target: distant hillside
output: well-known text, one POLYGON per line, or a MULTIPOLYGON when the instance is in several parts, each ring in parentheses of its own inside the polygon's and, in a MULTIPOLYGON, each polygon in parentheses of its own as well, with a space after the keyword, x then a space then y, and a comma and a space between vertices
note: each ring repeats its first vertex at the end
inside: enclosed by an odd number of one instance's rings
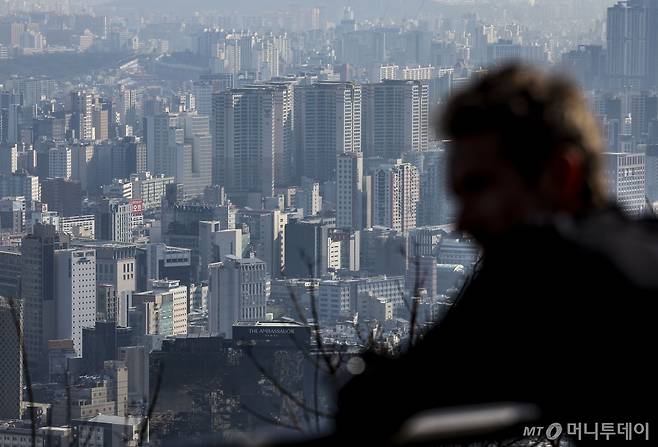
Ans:
POLYGON ((349 6, 355 11, 357 18, 366 16, 370 17, 377 16, 381 14, 401 16, 415 16, 420 7, 432 7, 433 0, 250 0, 239 2, 232 0, 184 0, 184 10, 181 10, 181 0, 112 0, 104 3, 103 6, 120 9, 128 8, 132 9, 143 10, 174 11, 182 15, 196 11, 211 10, 224 10, 228 13, 247 14, 257 14, 266 11, 285 10, 294 11, 300 8, 309 8, 317 6, 323 8, 329 19, 333 20, 342 16, 343 7, 349 6))
POLYGON ((0 77, 4 77, 12 75, 47 75, 54 79, 70 78, 87 74, 96 70, 117 67, 127 60, 128 55, 124 53, 64 53, 60 54, 46 54, 27 56, 23 56, 6 61, 0 62, 0 77))

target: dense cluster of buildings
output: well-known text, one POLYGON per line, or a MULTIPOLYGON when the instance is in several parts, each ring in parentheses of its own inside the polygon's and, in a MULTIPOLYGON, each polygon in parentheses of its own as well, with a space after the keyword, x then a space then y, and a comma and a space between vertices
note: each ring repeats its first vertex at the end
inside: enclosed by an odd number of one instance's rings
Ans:
MULTIPOLYGON (((29 440, 34 427, 38 445, 88 445, 157 445, 162 439, 231 438, 272 420, 283 425, 305 424, 314 392, 313 370, 327 359, 340 359, 336 370, 322 371, 324 384, 342 372, 341 363, 373 343, 392 350, 407 344, 411 324, 422 326, 443 316, 479 258, 478 246, 454 228, 455 209, 446 184, 448 144, 433 130, 433 112, 453 93, 494 65, 513 59, 562 67, 579 81, 590 98, 609 149, 604 155, 610 193, 631 215, 646 212, 658 199, 658 49, 658 8, 651 1, 629 0, 608 8, 606 33, 591 31, 587 46, 522 24, 485 19, 472 13, 393 23, 358 21, 350 8, 330 20, 322 8, 306 8, 293 18, 264 15, 257 21, 210 15, 181 22, 68 11, 69 3, 46 13, 0 1, 0 58, 46 57, 49 51, 71 52, 83 60, 91 54, 121 52, 128 55, 119 66, 94 70, 86 78, 0 72, 0 446, 29 440)), ((331 410, 331 398, 320 397, 323 413, 331 410)))

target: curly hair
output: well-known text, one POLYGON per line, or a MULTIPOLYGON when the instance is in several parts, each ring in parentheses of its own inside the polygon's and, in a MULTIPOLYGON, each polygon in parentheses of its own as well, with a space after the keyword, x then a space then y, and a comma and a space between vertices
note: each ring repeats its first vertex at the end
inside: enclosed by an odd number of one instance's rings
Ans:
POLYGON ((575 150, 582 154, 585 168, 584 202, 589 205, 600 205, 606 201, 606 190, 602 168, 602 154, 604 147, 601 130, 586 100, 576 85, 559 76, 546 74, 538 70, 519 64, 512 64, 497 69, 487 74, 468 87, 451 98, 437 123, 438 133, 451 140, 476 136, 493 136, 498 140, 504 156, 520 174, 528 185, 534 185, 539 179, 547 163, 560 151, 575 150))

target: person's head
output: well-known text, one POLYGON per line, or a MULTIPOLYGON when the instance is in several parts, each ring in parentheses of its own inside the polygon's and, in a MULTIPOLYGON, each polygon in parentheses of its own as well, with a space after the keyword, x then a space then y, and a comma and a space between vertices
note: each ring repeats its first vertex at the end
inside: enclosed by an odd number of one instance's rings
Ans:
POLYGON ((561 78, 519 65, 511 65, 492 72, 452 98, 446 106, 439 123, 439 133, 450 141, 448 174, 450 185, 459 204, 458 224, 460 228, 471 234, 485 247, 503 233, 534 216, 561 213, 576 215, 604 204, 606 200, 601 164, 603 145, 601 133, 585 99, 575 85, 561 78))

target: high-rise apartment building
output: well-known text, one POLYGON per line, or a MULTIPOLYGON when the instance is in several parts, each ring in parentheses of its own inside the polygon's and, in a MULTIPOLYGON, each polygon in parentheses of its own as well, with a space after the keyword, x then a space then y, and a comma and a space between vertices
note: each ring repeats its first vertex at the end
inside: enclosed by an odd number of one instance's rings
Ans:
POLYGON ((416 227, 417 207, 420 196, 420 185, 418 171, 416 167, 409 163, 398 162, 394 165, 384 166, 377 169, 373 175, 373 225, 383 226, 401 232, 405 232, 416 227))
POLYGON ((427 150, 429 135, 429 83, 418 80, 386 80, 376 84, 367 84, 363 86, 362 127, 362 149, 366 157, 381 157, 385 159, 400 159, 402 152, 427 150))
POLYGON ((79 140, 88 141, 93 139, 93 94, 82 91, 75 91, 70 94, 72 118, 71 119, 71 131, 72 137, 79 140))
POLYGON ((362 87, 358 84, 347 82, 336 82, 325 81, 301 87, 297 90, 300 95, 295 112, 297 118, 295 125, 301 125, 300 138, 298 142, 298 155, 301 160, 302 175, 320 182, 335 178, 337 155, 344 152, 361 152, 362 130, 362 87))
MULTIPOLYGON (((293 131, 293 96, 291 84, 280 83, 245 87, 213 95, 213 127, 214 131, 213 170, 213 183, 223 185, 227 193, 235 197, 259 194, 262 197, 272 197, 274 188, 285 185, 288 170, 286 163, 294 148, 293 131)), ((236 201, 248 202, 245 197, 236 201)))
POLYGON ((607 73, 612 87, 643 87, 648 88, 655 87, 658 82, 658 48, 655 44, 658 40, 658 4, 651 0, 629 0, 619 2, 607 9, 607 73))

